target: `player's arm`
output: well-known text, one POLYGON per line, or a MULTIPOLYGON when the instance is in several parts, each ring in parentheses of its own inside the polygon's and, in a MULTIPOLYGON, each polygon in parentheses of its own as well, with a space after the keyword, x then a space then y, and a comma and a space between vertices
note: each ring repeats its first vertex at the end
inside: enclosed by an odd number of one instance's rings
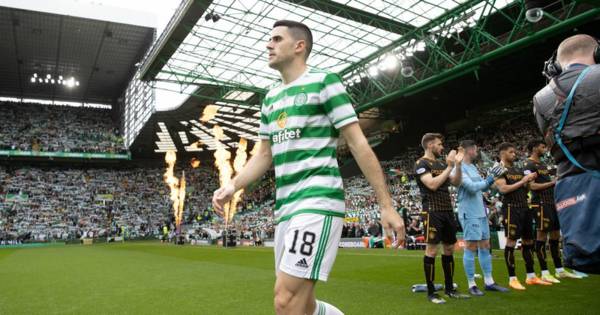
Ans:
POLYGON ((505 174, 506 170, 503 166, 497 166, 492 168, 488 172, 488 177, 484 179, 478 180, 473 180, 468 174, 464 174, 462 180, 462 187, 469 192, 474 193, 480 191, 484 191, 494 184, 495 179, 499 178, 505 174))
POLYGON ((422 175, 420 177, 421 182, 429 189, 433 191, 436 191, 449 177, 452 170, 452 166, 448 166, 440 175, 433 177, 433 176, 430 172, 422 175))
POLYGON ((450 179, 450 183, 455 186, 457 187, 461 185, 462 179, 462 160, 464 156, 464 152, 462 150, 457 153, 455 157, 454 168, 449 177, 450 179))
POLYGON ((342 128, 341 132, 348 145, 350 150, 362 172, 375 191, 379 203, 383 210, 393 209, 392 199, 386 184, 383 172, 377 158, 371 148, 358 123, 352 123, 342 128))
POLYGON ((387 231, 393 229, 398 233, 397 238, 401 241, 404 239, 405 229, 403 221, 393 207, 392 199, 388 189, 382 169, 378 160, 371 148, 358 123, 354 122, 341 128, 341 133, 358 165, 364 175, 373 188, 375 192, 380 207, 382 223, 387 231))
MULTIPOLYGON (((554 186, 555 185, 555 181, 553 179, 553 181, 546 183, 537 183, 534 181, 529 182, 528 184, 528 188, 533 191, 543 190, 554 186)), ((524 170, 525 174, 536 173, 537 175, 537 168, 533 163, 529 162, 526 165, 524 170)))
POLYGON ((232 179, 232 183, 236 191, 245 187, 259 179, 267 172, 271 165, 272 161, 272 154, 269 140, 261 140, 259 149, 257 154, 251 157, 240 173, 232 179))
POLYGON ((463 174, 462 179, 461 185, 464 189, 470 193, 475 193, 479 191, 483 191, 487 189, 494 182, 493 177, 490 182, 489 178, 484 180, 479 180, 475 181, 471 179, 471 177, 467 174, 463 174))
POLYGON ((352 105, 351 100, 340 78, 337 74, 330 73, 325 76, 323 82, 323 89, 320 96, 323 103, 323 107, 330 121, 335 128, 338 129, 346 141, 349 148, 363 173, 375 191, 380 206, 381 216, 381 222, 387 234, 392 230, 396 231, 397 235, 398 245, 404 241, 405 233, 404 223, 402 219, 393 207, 392 200, 388 190, 380 164, 371 148, 358 123, 358 119, 352 105))
POLYGON ((505 178, 499 178, 495 180, 495 184, 500 193, 504 194, 512 192, 526 185, 530 181, 534 179, 535 179, 536 173, 532 173, 525 176, 519 181, 513 184, 509 184, 507 183, 505 178))
POLYGON ((555 179, 550 182, 544 183, 537 183, 533 181, 529 183, 529 189, 533 191, 544 190, 554 186, 556 183, 555 179))
POLYGON ((247 186, 251 183, 261 178, 267 171, 270 167, 272 162, 272 154, 269 140, 261 140, 258 152, 253 156, 249 160, 240 173, 236 176, 227 184, 214 192, 212 202, 213 206, 218 213, 222 213, 222 206, 230 200, 235 192, 247 186))
MULTIPOLYGON (((417 174, 419 174, 421 182, 430 190, 435 191, 447 181, 450 178, 453 168, 455 161, 456 155, 456 151, 452 149, 449 153, 446 159, 447 166, 445 170, 439 175, 434 177, 431 173, 426 171, 428 170, 424 166, 426 165, 422 164, 417 166, 417 174), (427 172, 424 173, 419 172, 423 170, 427 172)), ((462 178, 462 171, 460 171, 461 176, 462 178)))
POLYGON ((439 175, 434 177, 431 174, 431 172, 423 173, 425 174, 420 175, 421 182, 430 190, 436 191, 441 186, 447 181, 450 176, 450 174, 452 171, 452 166, 448 165, 444 171, 439 175))
POLYGON ((258 152, 248 161, 243 169, 228 183, 214 192, 212 202, 214 209, 219 215, 223 215, 222 208, 227 202, 232 199, 234 193, 260 178, 270 167, 272 162, 272 154, 270 142, 270 135, 268 115, 266 109, 266 104, 263 102, 260 113, 260 120, 258 136, 260 140, 258 152))

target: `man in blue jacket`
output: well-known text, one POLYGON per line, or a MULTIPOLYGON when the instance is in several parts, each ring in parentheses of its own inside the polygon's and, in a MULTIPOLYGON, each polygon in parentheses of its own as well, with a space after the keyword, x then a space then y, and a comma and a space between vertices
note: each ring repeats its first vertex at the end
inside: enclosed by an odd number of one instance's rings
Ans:
POLYGON ((461 142, 461 150, 464 150, 464 156, 462 166, 462 181, 458 189, 458 197, 457 201, 458 205, 459 221, 463 229, 466 246, 464 251, 463 260, 464 267, 468 282, 469 290, 470 295, 479 296, 485 295, 477 286, 474 279, 475 269, 475 256, 478 254, 480 265, 484 274, 485 290, 492 291, 507 292, 507 289, 496 284, 492 276, 492 265, 490 251, 490 234, 487 216, 483 201, 483 196, 482 192, 488 190, 494 182, 495 178, 500 177, 506 170, 501 166, 496 166, 489 171, 490 175, 485 179, 482 178, 477 167, 472 163, 478 158, 478 148, 474 141, 470 140, 465 140, 461 142))

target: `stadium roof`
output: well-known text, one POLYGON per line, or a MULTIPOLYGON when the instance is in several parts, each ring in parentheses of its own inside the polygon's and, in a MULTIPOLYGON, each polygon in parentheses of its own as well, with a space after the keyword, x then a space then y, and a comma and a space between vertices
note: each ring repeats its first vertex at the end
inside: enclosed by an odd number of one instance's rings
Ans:
MULTIPOLYGON (((388 1, 350 1, 346 0, 330 1, 304 0, 283 1, 273 0, 254 0, 248 1, 220 0, 216 1, 188 1, 189 9, 195 6, 206 14, 193 25, 186 25, 189 33, 170 57, 145 69, 144 77, 157 75, 153 79, 199 84, 210 83, 239 85, 251 88, 265 89, 279 80, 278 74, 267 66, 266 45, 273 24, 276 20, 285 19, 301 21, 313 30, 314 44, 309 63, 313 67, 339 72, 387 46, 403 36, 464 2, 455 0, 433 1, 428 0, 388 1), (218 20, 210 19, 218 15, 218 20)), ((502 7, 509 1, 498 1, 502 7)))
MULTIPOLYGON (((551 36, 562 30, 569 29, 597 17, 600 13, 600 9, 583 1, 541 1, 544 14, 542 21, 532 22, 525 18, 528 1, 502 0, 450 0, 442 1, 420 0, 395 1, 377 0, 248 0, 184 0, 167 28, 152 47, 140 70, 140 79, 154 81, 157 88, 165 88, 159 83, 169 83, 173 89, 196 98, 198 118, 204 105, 216 104, 222 109, 239 105, 255 109, 239 108, 239 114, 246 116, 254 114, 265 91, 279 80, 278 74, 267 66, 266 45, 272 25, 276 20, 289 19, 305 22, 313 30, 314 46, 308 62, 310 66, 340 73, 359 113, 389 103, 400 97, 417 93, 469 73, 476 73, 481 64, 517 51, 551 36), (203 92, 208 86, 213 86, 208 94, 203 92)), ((216 116, 235 126, 240 123, 223 111, 216 116)), ((220 124, 216 119, 208 124, 220 124)))
POLYGON ((0 96, 93 103, 112 104, 122 95, 125 87, 133 75, 135 63, 140 61, 152 42, 155 33, 154 28, 85 18, 5 7, 0 7, 0 52, 0 96))

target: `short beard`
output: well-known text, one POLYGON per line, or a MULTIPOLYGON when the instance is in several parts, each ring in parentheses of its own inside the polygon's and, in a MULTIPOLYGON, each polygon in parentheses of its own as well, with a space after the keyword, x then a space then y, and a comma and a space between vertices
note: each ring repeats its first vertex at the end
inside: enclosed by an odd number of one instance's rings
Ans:
POLYGON ((280 69, 279 65, 282 63, 280 62, 272 64, 269 63, 268 66, 272 69, 279 71, 280 69))

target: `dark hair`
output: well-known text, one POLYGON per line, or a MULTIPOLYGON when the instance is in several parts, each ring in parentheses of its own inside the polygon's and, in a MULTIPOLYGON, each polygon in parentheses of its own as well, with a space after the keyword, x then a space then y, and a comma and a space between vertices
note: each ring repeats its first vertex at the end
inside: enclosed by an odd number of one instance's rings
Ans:
POLYGON ((428 144, 432 141, 439 139, 443 141, 444 138, 442 134, 438 133, 425 133, 427 134, 423 135, 421 142, 423 149, 426 149, 428 144))
POLYGON ((312 33, 308 26, 300 22, 293 21, 289 20, 279 20, 274 23, 273 28, 281 26, 287 27, 294 38, 298 40, 304 40, 306 44, 306 52, 305 59, 307 59, 311 52, 313 44, 313 40, 312 33))
POLYGON ((517 148, 512 143, 504 142, 499 145, 498 150, 500 152, 505 151, 511 148, 517 148))
POLYGON ((532 150, 542 144, 546 145, 545 144, 545 142, 541 140, 537 139, 538 140, 532 140, 527 144, 527 148, 529 152, 532 152, 532 150))
POLYGON ((475 141, 471 140, 462 140, 460 143, 460 147, 464 148, 465 149, 476 146, 477 145, 475 141))

